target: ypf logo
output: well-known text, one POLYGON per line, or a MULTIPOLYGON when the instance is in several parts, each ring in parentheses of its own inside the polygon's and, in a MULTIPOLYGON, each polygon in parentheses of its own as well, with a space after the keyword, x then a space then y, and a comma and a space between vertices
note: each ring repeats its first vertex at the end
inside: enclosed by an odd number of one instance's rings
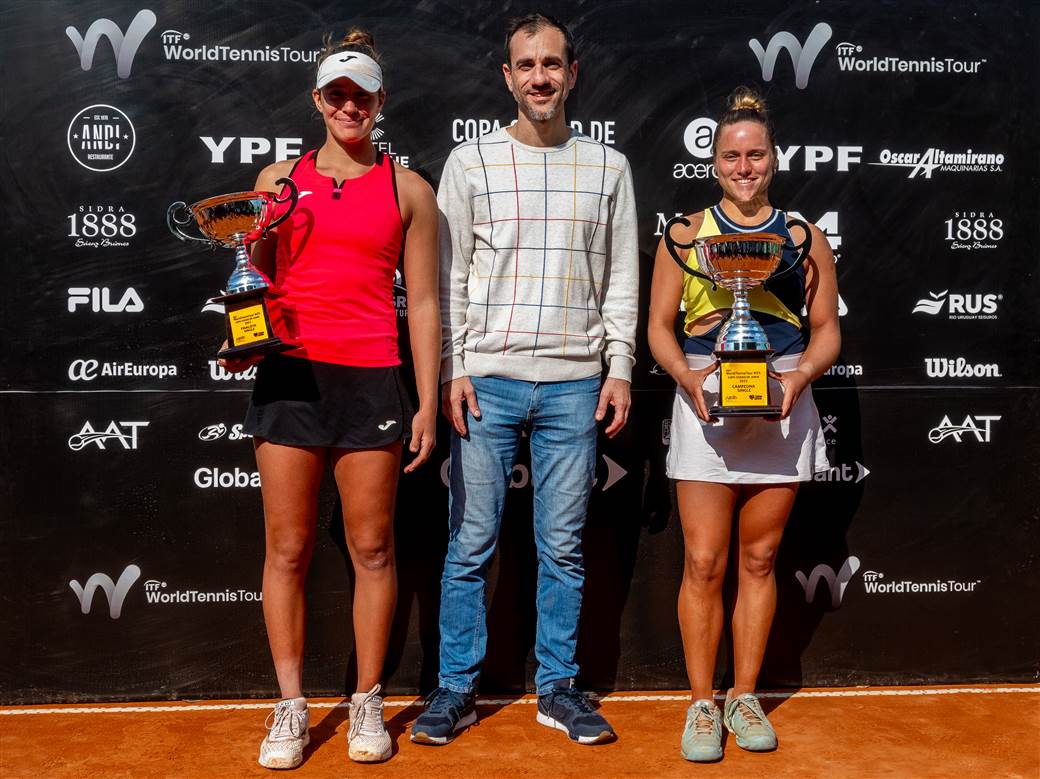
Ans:
POLYGON ((748 44, 760 63, 763 81, 772 81, 777 58, 781 50, 786 50, 791 59, 795 74, 795 84, 798 89, 806 89, 812 68, 819 53, 832 36, 832 29, 827 23, 818 23, 810 33, 803 46, 791 32, 783 31, 774 34, 764 48, 758 39, 751 39, 748 44))
POLYGON ((822 563, 815 566, 807 577, 801 570, 795 572, 796 578, 804 590, 806 604, 814 601, 818 585, 821 580, 827 583, 831 598, 831 606, 836 609, 841 605, 844 593, 851 578, 859 569, 861 564, 859 558, 854 556, 849 556, 842 565, 837 572, 830 566, 822 563))
POLYGON ((120 617, 123 604, 126 596, 132 586, 139 578, 142 570, 136 565, 127 565, 115 583, 108 574, 98 572, 90 576, 82 586, 78 580, 70 580, 69 585, 79 600, 81 607, 81 613, 85 615, 90 613, 96 592, 99 588, 104 592, 109 604, 109 617, 114 620, 120 617))
POLYGON ((929 431, 928 438, 931 443, 938 444, 951 437, 958 443, 962 443, 962 436, 972 435, 978 443, 989 443, 991 439, 991 427, 993 422, 1001 420, 1001 415, 967 415, 961 424, 957 425, 952 422, 948 415, 944 415, 940 423, 929 431))
POLYGON ((253 164, 256 157, 268 155, 274 149, 275 161, 282 161, 301 155, 303 139, 298 137, 290 138, 275 138, 273 142, 268 138, 260 137, 222 137, 218 139, 212 136, 200 136, 200 139, 210 153, 212 164, 224 164, 227 152, 237 146, 239 164, 253 164))
POLYGON ((104 104, 95 104, 80 110, 70 123, 67 132, 67 145, 74 159, 86 169, 97 172, 108 172, 119 168, 129 159, 135 149, 136 133, 130 118, 120 109, 104 104))
POLYGON ((106 18, 95 20, 82 36, 74 26, 68 26, 65 31, 80 57, 80 64, 83 71, 88 71, 92 68, 93 60, 98 43, 102 37, 107 38, 116 59, 118 77, 123 80, 130 76, 134 58, 147 33, 156 25, 156 16, 150 9, 141 9, 131 22, 125 34, 117 24, 106 18))
POLYGON ((107 427, 102 430, 95 429, 88 420, 84 424, 80 431, 69 438, 68 443, 69 448, 74 451, 79 451, 92 444, 100 450, 106 450, 106 443, 118 442, 126 450, 136 450, 138 446, 138 430, 149 425, 148 421, 111 421, 107 427))

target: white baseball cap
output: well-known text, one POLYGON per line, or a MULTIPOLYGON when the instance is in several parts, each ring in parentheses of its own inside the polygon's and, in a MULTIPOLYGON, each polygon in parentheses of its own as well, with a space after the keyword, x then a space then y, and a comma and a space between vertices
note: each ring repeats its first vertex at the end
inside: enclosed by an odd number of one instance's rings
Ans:
POLYGON ((320 89, 338 78, 347 78, 369 93, 376 93, 381 89, 383 81, 381 68, 376 61, 367 55, 356 51, 345 51, 330 55, 323 60, 319 68, 316 84, 316 89, 320 89))

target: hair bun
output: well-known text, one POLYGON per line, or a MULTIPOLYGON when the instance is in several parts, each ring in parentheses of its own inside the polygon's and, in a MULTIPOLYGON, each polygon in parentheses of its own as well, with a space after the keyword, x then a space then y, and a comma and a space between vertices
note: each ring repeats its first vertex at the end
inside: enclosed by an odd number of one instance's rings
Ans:
POLYGON ((734 90, 729 97, 728 102, 728 111, 750 110, 762 114, 766 114, 766 104, 764 99, 757 91, 745 86, 741 86, 734 90))
POLYGON ((340 45, 347 46, 351 45, 362 46, 375 50, 374 38, 368 31, 355 27, 349 30, 340 42, 340 45))

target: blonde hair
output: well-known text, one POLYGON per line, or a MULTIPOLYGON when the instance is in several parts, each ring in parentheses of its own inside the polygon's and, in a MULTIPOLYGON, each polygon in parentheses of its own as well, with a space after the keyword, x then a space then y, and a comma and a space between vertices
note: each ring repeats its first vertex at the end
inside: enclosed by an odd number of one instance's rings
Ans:
POLYGON ((327 33, 323 39, 323 47, 319 54, 317 61, 316 74, 325 58, 346 51, 355 51, 367 55, 378 63, 382 64, 380 55, 376 49, 373 35, 366 30, 353 26, 339 41, 334 41, 331 34, 327 33))
POLYGON ((739 86, 731 92, 726 101, 727 107, 718 121, 713 140, 712 152, 713 158, 716 152, 719 134, 723 127, 743 121, 750 121, 759 123, 765 128, 767 139, 771 148, 776 146, 773 127, 768 114, 765 100, 759 92, 752 88, 745 86, 739 86))

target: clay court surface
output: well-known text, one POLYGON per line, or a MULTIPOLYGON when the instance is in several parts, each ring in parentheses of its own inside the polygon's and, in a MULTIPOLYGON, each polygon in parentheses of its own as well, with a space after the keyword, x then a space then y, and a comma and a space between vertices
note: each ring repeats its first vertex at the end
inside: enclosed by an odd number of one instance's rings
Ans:
MULTIPOLYGON (((981 779, 1040 778, 1040 686, 1020 686, 832 689, 763 694, 763 703, 780 736, 780 750, 769 754, 746 754, 729 739, 721 764, 705 765, 685 762, 677 749, 688 697, 669 693, 616 693, 603 697, 600 706, 621 737, 614 744, 592 747, 574 745, 565 735, 536 724, 534 698, 481 699, 478 722, 447 747, 421 747, 408 742, 408 727, 420 711, 414 698, 389 698, 386 710, 389 731, 396 743, 394 757, 384 765, 356 765, 346 759, 347 712, 340 699, 312 699, 311 740, 303 765, 290 774, 299 777, 590 777, 680 777, 703 776, 795 778, 939 777, 981 779)), ((270 703, 205 701, 155 704, 80 705, 0 708, 0 777, 56 777, 257 777, 291 773, 266 771, 254 762, 270 703)))

